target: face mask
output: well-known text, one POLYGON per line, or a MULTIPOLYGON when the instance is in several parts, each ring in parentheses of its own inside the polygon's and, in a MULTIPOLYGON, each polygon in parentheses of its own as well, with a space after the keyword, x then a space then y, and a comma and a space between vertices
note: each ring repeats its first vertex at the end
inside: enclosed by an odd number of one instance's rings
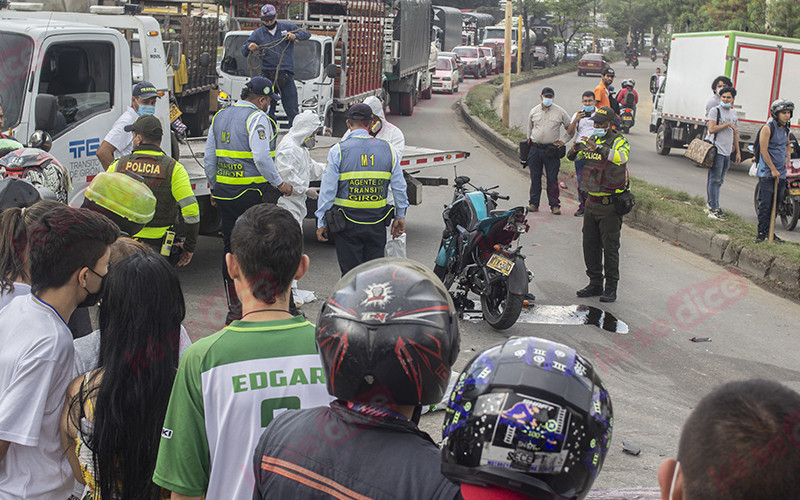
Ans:
POLYGON ((586 113, 591 113, 595 111, 595 107, 593 106, 583 106, 583 111, 586 113))
POLYGON ((271 30, 276 27, 277 22, 278 21, 274 20, 269 22, 264 22, 264 26, 269 30, 271 30), (269 24, 270 23, 272 24, 269 24))
POLYGON ((728 109, 732 107, 732 103, 725 103, 723 102, 719 105, 723 108, 728 109))
POLYGON ((303 143, 303 146, 307 148, 307 149, 311 149, 315 147, 316 141, 316 140, 315 136, 310 136, 312 137, 308 137, 303 143))
POLYGON ((553 102, 554 102, 552 98, 543 98, 542 103, 545 107, 549 107, 552 106, 553 102))
POLYGON ((155 106, 153 105, 148 105, 140 104, 138 108, 138 114, 139 116, 148 115, 154 115, 155 113, 155 106))
POLYGON ((104 280, 105 276, 101 276, 90 268, 87 269, 100 278, 101 282, 97 292, 94 293, 90 292, 84 286, 83 288, 88 294, 86 298, 77 306, 80 307, 89 307, 97 305, 104 290, 104 280))
POLYGON ((603 128, 593 128, 593 135, 598 137, 602 137, 606 135, 607 129, 603 128))

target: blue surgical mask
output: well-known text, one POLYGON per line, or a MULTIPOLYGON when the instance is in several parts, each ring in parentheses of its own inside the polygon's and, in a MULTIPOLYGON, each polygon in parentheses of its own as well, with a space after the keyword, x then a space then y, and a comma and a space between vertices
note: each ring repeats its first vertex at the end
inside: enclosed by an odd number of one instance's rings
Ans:
POLYGON ((727 103, 721 102, 720 105, 722 108, 729 109, 732 107, 732 103, 727 103))
POLYGON ((542 103, 545 107, 549 107, 552 106, 553 102, 553 99, 551 98, 543 98, 542 103))
POLYGON ((139 116, 148 115, 154 115, 155 113, 155 106, 153 105, 146 105, 140 104, 138 108, 138 114, 139 116))
POLYGON ((592 113, 595 111, 595 107, 593 106, 583 106, 583 111, 586 113, 592 113))
POLYGON ((598 137, 602 137, 606 135, 607 129, 601 128, 593 128, 593 135, 598 137))

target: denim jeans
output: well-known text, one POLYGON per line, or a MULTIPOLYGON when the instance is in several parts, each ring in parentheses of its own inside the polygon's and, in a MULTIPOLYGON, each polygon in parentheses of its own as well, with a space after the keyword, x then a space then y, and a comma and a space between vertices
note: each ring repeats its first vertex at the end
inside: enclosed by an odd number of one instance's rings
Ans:
MULTIPOLYGON (((759 194, 758 217, 758 233, 767 235, 769 229, 771 212, 774 193, 775 179, 771 177, 759 177, 759 194)), ((778 185, 777 203, 779 207, 783 198, 787 184, 787 179, 781 179, 778 185)))
POLYGON ((719 209, 719 202, 720 190, 727 172, 730 166, 730 156, 726 155, 717 154, 712 167, 708 170, 707 183, 707 201, 710 209, 715 210, 719 209))
POLYGON ((529 195, 529 203, 537 206, 540 205, 542 176, 544 171, 547 183, 547 194, 550 207, 560 207, 558 177, 560 166, 560 158, 545 158, 544 154, 544 150, 532 144, 528 156, 528 167, 530 170, 531 183, 529 195))
MULTIPOLYGON (((288 126, 291 127, 295 116, 299 113, 298 96, 293 73, 289 78, 287 84, 278 90, 281 97, 280 101, 287 116, 288 126)), ((269 109, 267 114, 274 120, 277 106, 277 101, 272 98, 269 109)), ((263 76, 271 79, 275 78, 275 70, 267 72, 262 72, 263 76)))
POLYGON ((578 186, 578 195, 579 205, 578 209, 580 210, 584 209, 585 203, 585 199, 584 192, 581 190, 582 172, 585 163, 583 159, 576 159, 575 164, 575 169, 578 186))

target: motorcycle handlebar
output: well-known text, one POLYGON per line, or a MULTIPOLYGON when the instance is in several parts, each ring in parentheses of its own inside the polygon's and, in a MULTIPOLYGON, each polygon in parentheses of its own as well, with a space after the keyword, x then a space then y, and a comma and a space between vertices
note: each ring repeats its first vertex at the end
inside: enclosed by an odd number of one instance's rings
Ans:
POLYGON ((495 200, 500 199, 505 200, 509 200, 510 198, 510 196, 500 195, 499 193, 495 192, 491 192, 490 194, 493 199, 495 200))

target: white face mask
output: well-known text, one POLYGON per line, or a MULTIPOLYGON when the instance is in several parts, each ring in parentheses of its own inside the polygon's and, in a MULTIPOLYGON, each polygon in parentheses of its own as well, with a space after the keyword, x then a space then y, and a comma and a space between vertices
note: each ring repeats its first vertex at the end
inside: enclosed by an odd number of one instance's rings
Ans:
POLYGON ((676 465, 671 483, 669 493, 669 500, 673 500, 673 494, 678 475, 678 474, 680 467, 680 462, 676 461, 676 465))

